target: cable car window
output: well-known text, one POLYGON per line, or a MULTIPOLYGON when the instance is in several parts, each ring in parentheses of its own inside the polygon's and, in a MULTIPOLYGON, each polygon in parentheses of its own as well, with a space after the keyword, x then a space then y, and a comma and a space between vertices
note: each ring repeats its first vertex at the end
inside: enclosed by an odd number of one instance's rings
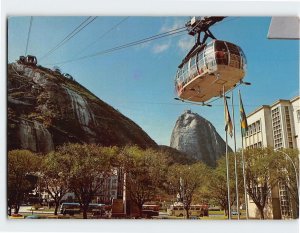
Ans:
POLYGON ((188 63, 186 63, 185 65, 184 63, 183 70, 183 83, 185 84, 187 80, 188 76, 188 63))
POLYGON ((216 61, 218 65, 228 65, 228 53, 227 48, 224 42, 222 41, 216 41, 215 44, 215 51, 216 61))
POLYGON ((183 78, 182 69, 179 69, 178 74, 178 81, 181 82, 183 81, 183 78))
POLYGON ((231 43, 227 42, 226 43, 226 44, 228 48, 230 56, 229 66, 240 69, 241 68, 240 53, 239 48, 235 45, 231 43))
POLYGON ((196 56, 195 56, 191 58, 190 63, 190 64, 191 69, 194 65, 195 67, 196 60, 196 56))
POLYGON ((205 58, 205 62, 208 68, 209 69, 213 68, 215 65, 215 57, 213 43, 209 43, 211 44, 208 44, 205 50, 205 55, 204 53, 205 58))
POLYGON ((207 44, 205 48, 205 50, 207 50, 211 48, 213 48, 214 43, 212 42, 211 42, 207 44))
POLYGON ((195 56, 191 58, 190 63, 190 78, 196 77, 195 76, 197 72, 196 65, 196 54, 195 56))
POLYGON ((214 59, 214 55, 213 50, 208 50, 210 51, 205 51, 205 60, 208 62, 214 59))
POLYGON ((204 53, 202 50, 199 54, 198 52, 198 60, 197 64, 199 73, 200 75, 204 72, 205 66, 204 53))
POLYGON ((239 47, 241 58, 241 68, 245 70, 246 68, 247 60, 245 55, 242 49, 239 47))
POLYGON ((240 55, 239 48, 235 45, 229 42, 226 42, 228 49, 231 54, 234 54, 239 56, 240 55))

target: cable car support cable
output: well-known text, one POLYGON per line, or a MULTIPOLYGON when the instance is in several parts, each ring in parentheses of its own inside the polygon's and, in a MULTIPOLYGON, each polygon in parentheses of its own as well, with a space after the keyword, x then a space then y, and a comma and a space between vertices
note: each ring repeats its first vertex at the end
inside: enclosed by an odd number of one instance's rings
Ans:
POLYGON ((25 57, 27 54, 28 49, 30 34, 31 34, 31 30, 33 18, 31 15, 30 19, 29 30, 28 31, 27 40, 25 52, 25 57))
POLYGON ((92 57, 98 56, 109 53, 119 50, 134 46, 144 43, 145 43, 158 39, 174 35, 179 33, 186 32, 186 28, 185 27, 181 27, 183 28, 174 29, 167 32, 162 33, 155 35, 142 39, 125 44, 108 49, 100 51, 96 53, 84 56, 74 59, 72 59, 60 62, 48 64, 49 65, 54 65, 70 63, 71 62, 86 59, 92 57))
POLYGON ((98 38, 88 45, 78 52, 78 55, 82 53, 85 50, 93 45, 99 40, 106 36, 106 35, 112 31, 120 25, 127 20, 128 20, 129 16, 128 16, 124 18, 120 21, 105 32, 98 37, 98 38))
MULTIPOLYGON (((60 65, 72 62, 81 60, 100 55, 113 52, 118 50, 148 42, 153 40, 162 38, 166 36, 170 36, 174 34, 186 31, 186 26, 171 30, 170 31, 159 34, 152 36, 139 40, 126 44, 120 45, 122 46, 118 46, 105 50, 99 51, 98 53, 94 54, 92 54, 64 61, 55 63, 47 64, 45 65, 60 65)), ((119 25, 123 22, 129 18, 127 16, 126 18, 122 20, 116 25, 110 29, 105 33, 107 33, 114 29, 115 27, 119 25)), ((91 44, 78 53, 79 54, 84 50, 91 45, 91 44)), ((229 21, 233 20, 232 18, 231 20, 223 21, 224 23, 229 21)), ((101 35, 97 40, 103 37, 101 35)), ((217 24, 219 22, 218 20, 217 24)))
POLYGON ((66 43, 72 38, 76 35, 82 30, 95 20, 97 17, 97 16, 95 17, 89 17, 86 19, 78 26, 71 32, 62 40, 53 48, 46 53, 45 55, 40 58, 40 60, 42 60, 50 55, 55 51, 66 43), (93 19, 90 19, 91 18, 93 19))

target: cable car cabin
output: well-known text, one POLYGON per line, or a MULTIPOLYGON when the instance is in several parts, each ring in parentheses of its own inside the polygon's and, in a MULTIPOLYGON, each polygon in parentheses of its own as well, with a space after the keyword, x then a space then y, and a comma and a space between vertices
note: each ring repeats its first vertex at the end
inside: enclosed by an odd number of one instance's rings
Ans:
POLYGON ((196 102, 205 102, 214 97, 222 95, 224 85, 226 91, 242 80, 245 75, 246 63, 246 59, 244 54, 240 47, 229 42, 218 40, 212 40, 210 43, 199 46, 187 56, 179 66, 175 80, 175 87, 179 98, 185 100, 196 102))
POLYGON ((36 66, 37 62, 37 58, 36 57, 32 55, 27 55, 29 56, 24 57, 26 56, 20 56, 18 62, 21 64, 36 66))
POLYGON ((29 55, 26 57, 26 63, 29 65, 34 65, 34 67, 37 63, 37 58, 35 56, 29 55))

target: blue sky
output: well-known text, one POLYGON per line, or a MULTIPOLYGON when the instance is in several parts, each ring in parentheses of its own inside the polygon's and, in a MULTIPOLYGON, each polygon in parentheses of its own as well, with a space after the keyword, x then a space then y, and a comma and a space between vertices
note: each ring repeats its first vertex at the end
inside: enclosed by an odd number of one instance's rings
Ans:
MULTIPOLYGON (((177 119, 186 109, 190 109, 212 122, 221 136, 225 138, 222 100, 217 100, 211 108, 182 103, 174 100, 174 77, 178 65, 193 44, 193 38, 186 34, 181 36, 169 37, 95 57, 63 64, 57 64, 63 72, 71 74, 77 81, 89 89, 97 96, 137 123, 159 144, 169 145, 171 133, 177 119)), ((271 17, 228 17, 210 29, 217 38, 232 42, 240 46, 246 55, 248 63, 247 73, 244 80, 252 83, 252 85, 241 87, 242 96, 246 113, 250 113, 263 104, 271 104, 279 99, 289 99, 299 94, 299 40, 274 40, 266 39, 271 17)), ((87 17, 33 17, 28 49, 28 54, 36 55, 40 65, 51 68, 55 63, 94 53, 177 28, 184 26, 189 17, 130 17, 123 21, 120 25, 87 48, 86 47, 126 17, 99 17, 61 47, 43 60, 39 60, 44 55, 53 48, 69 33, 87 17)), ((8 22, 8 61, 12 62, 25 53, 30 17, 9 17, 8 22)), ((238 108, 235 108, 236 126, 239 130, 239 123, 238 108)), ((241 146, 239 133, 237 129, 237 148, 241 146)), ((234 98, 234 104, 238 105, 238 99, 234 98)), ((231 138, 228 144, 233 145, 231 138)), ((237 90, 233 93, 237 98, 237 90)))

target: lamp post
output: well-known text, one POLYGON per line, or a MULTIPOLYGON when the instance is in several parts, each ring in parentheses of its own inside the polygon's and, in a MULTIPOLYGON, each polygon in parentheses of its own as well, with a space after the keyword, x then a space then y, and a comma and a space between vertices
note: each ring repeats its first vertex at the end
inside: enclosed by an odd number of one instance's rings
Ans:
POLYGON ((274 151, 282 153, 292 164, 295 172, 296 178, 296 183, 298 192, 299 190, 299 185, 298 181, 299 183, 298 176, 298 172, 296 168, 295 164, 291 158, 288 154, 280 150, 276 149, 274 149, 274 151))

